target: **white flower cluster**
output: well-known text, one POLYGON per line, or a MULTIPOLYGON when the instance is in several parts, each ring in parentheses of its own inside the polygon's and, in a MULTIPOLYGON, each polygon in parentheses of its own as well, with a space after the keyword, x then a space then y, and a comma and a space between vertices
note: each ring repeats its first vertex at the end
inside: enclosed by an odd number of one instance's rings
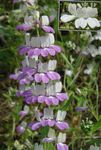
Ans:
POLYGON ((99 47, 96 47, 93 43, 92 45, 92 41, 94 44, 94 41, 99 40, 97 41, 101 42, 101 31, 98 31, 96 35, 91 37, 90 43, 88 47, 86 49, 82 51, 82 54, 86 55, 90 55, 89 54, 93 57, 96 57, 97 55, 101 55, 101 48, 100 44, 99 47))
POLYGON ((75 26, 78 30, 80 28, 85 29, 87 27, 93 28, 92 29, 96 27, 100 27, 100 23, 98 19, 96 18, 94 18, 98 15, 98 11, 97 8, 93 8, 88 6, 89 7, 83 7, 79 4, 80 5, 75 4, 71 4, 71 2, 68 6, 68 10, 69 14, 66 13, 62 15, 60 19, 63 23, 67 23, 71 21, 75 20, 75 26))

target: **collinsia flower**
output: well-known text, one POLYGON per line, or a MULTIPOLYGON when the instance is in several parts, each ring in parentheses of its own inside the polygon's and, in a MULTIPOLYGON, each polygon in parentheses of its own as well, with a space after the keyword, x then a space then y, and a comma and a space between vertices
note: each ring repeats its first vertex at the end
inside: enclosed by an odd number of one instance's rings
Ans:
MULTIPOLYGON (((16 95, 18 96, 22 96, 24 98, 24 102, 25 106, 19 113, 20 117, 20 122, 25 119, 27 115, 28 116, 33 113, 34 117, 33 121, 19 123, 21 124, 16 127, 16 131, 20 134, 25 133, 26 129, 27 128, 31 129, 33 132, 39 130, 39 133, 42 128, 47 127, 49 128, 49 132, 47 136, 42 139, 40 139, 40 142, 51 142, 55 141, 57 150, 68 150, 68 146, 65 144, 66 140, 66 135, 65 131, 69 128, 67 121, 65 121, 66 113, 65 111, 59 110, 56 113, 55 110, 50 106, 54 106, 58 105, 64 101, 68 100, 68 95, 62 91, 62 84, 60 80, 61 78, 59 74, 55 71, 57 63, 57 61, 52 59, 51 58, 48 62, 46 61, 42 62, 42 58, 41 60, 40 57, 45 58, 49 56, 55 56, 56 54, 61 52, 61 48, 57 45, 54 45, 55 39, 54 34, 54 30, 53 28, 49 26, 49 20, 48 16, 42 16, 41 18, 39 12, 36 12, 37 17, 27 16, 25 16, 24 24, 17 26, 17 29, 20 30, 25 31, 25 45, 24 45, 19 48, 19 53, 25 57, 25 58, 22 62, 22 67, 14 74, 10 76, 12 78, 19 81, 19 88, 16 95), (31 31, 36 28, 40 28, 40 30, 44 31, 46 35, 41 35, 35 36, 30 37, 30 33, 28 33, 29 29, 31 31), (30 105, 32 105, 31 108, 33 107, 33 112, 30 108, 30 105), (58 133, 55 135, 54 136, 54 131, 58 133), (38 24, 34 23, 36 22, 40 23, 38 24), (58 137, 56 137, 57 134, 58 134, 58 137), (41 110, 43 109, 44 111, 41 110)), ((43 150, 43 148, 42 144, 35 143, 34 148, 36 150, 43 150)))
POLYGON ((22 134, 25 132, 25 129, 27 125, 27 123, 23 121, 20 126, 19 124, 16 128, 17 133, 22 134))
POLYGON ((77 107, 75 108, 77 112, 84 112, 88 110, 88 107, 84 106, 86 107, 77 107))
POLYGON ((26 16, 24 20, 24 24, 18 25, 16 28, 17 30, 28 31, 32 29, 33 25, 33 20, 32 16, 26 16))
POLYGON ((19 117, 20 115, 21 119, 25 117, 28 113, 29 112, 29 108, 26 104, 24 107, 24 110, 23 110, 19 112, 19 117))
POLYGON ((48 137, 43 139, 42 142, 48 143, 56 141, 54 142, 58 143, 56 144, 57 150, 68 150, 68 146, 65 144, 64 143, 66 140, 66 133, 59 132, 58 137, 56 137, 55 130, 54 129, 50 129, 48 133, 48 137))
POLYGON ((31 123, 31 129, 34 131, 38 129, 46 126, 53 127, 58 127, 56 128, 62 131, 69 128, 69 127, 68 123, 67 123, 63 121, 65 117, 66 113, 67 112, 58 111, 57 117, 54 119, 53 115, 53 111, 54 110, 47 108, 44 109, 44 113, 43 118, 42 116, 39 120, 39 115, 35 118, 38 118, 37 122, 35 122, 31 123))

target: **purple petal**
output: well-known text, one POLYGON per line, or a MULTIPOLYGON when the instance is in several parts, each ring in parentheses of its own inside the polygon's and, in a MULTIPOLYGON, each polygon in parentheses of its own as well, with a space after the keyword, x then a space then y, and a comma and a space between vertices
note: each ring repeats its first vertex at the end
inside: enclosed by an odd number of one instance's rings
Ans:
POLYGON ((44 48, 42 49, 41 50, 41 54, 43 57, 47 57, 48 56, 48 52, 47 49, 49 48, 44 48))
POLYGON ((24 99, 26 100, 24 100, 27 104, 31 104, 32 102, 32 96, 30 97, 24 99))
POLYGON ((52 56, 55 56, 56 53, 54 49, 52 48, 47 48, 48 53, 52 56))
POLYGON ((49 78, 48 78, 47 74, 41 74, 42 82, 44 83, 48 83, 49 82, 49 78))
POLYGON ((67 145, 62 143, 57 143, 57 150, 69 150, 67 145))
POLYGON ((31 49, 28 53, 28 55, 29 57, 38 56, 41 54, 41 50, 38 48, 33 48, 35 49, 31 49))
POLYGON ((88 109, 88 107, 76 107, 76 111, 81 112, 89 110, 88 109))
POLYGON ((44 142, 45 142, 49 143, 54 141, 54 139, 52 138, 45 138, 41 141, 44 142))
POLYGON ((38 99, 39 104, 40 103, 44 103, 46 97, 44 96, 39 96, 38 99))
POLYGON ((52 103, 52 97, 46 97, 45 102, 49 107, 52 103))
POLYGON ((35 56, 34 55, 34 52, 35 48, 31 48, 28 52, 28 56, 31 57, 35 56))
POLYGON ((41 120, 41 125, 43 126, 47 126, 48 124, 47 120, 41 120))
POLYGON ((61 52, 61 47, 60 47, 56 45, 51 45, 50 47, 56 51, 54 52, 59 52, 57 53, 61 52))
POLYGON ((52 100, 53 105, 58 105, 59 104, 59 100, 57 98, 53 97, 52 100))
POLYGON ((25 111, 20 111, 19 114, 21 118, 25 117, 27 114, 27 112, 25 111))
POLYGON ((23 96, 25 97, 29 97, 32 96, 32 91, 31 90, 27 90, 23 92, 23 96))
POLYGON ((42 26, 42 28, 45 32, 50 33, 55 33, 54 29, 52 27, 48 26, 42 26))
POLYGON ((55 121, 53 120, 48 119, 47 122, 48 126, 53 127, 55 125, 55 121))
POLYGON ((17 30, 28 31, 32 29, 32 26, 27 24, 20 24, 22 25, 18 25, 16 28, 17 30))
POLYGON ((18 76, 17 74, 11 74, 10 76, 10 80, 11 79, 17 80, 18 76))
POLYGON ((20 55, 23 55, 27 53, 30 49, 30 47, 24 46, 20 48, 19 51, 20 55))
POLYGON ((42 80, 42 76, 38 73, 36 74, 35 74, 34 78, 37 83, 41 82, 42 80))
POLYGON ((25 79, 21 79, 19 83, 21 84, 19 85, 23 85, 28 84, 31 82, 29 80, 25 79))
POLYGON ((19 126, 16 127, 16 131, 21 134, 24 133, 25 129, 24 127, 19 125, 19 126))
POLYGON ((31 128, 33 129, 31 130, 35 130, 34 131, 40 128, 41 127, 41 123, 39 122, 35 123, 34 123, 31 128))
POLYGON ((32 103, 36 103, 37 101, 37 96, 33 96, 32 99, 32 103))
POLYGON ((68 97, 66 93, 57 93, 56 97, 61 101, 63 101, 67 99, 68 99, 68 97))
POLYGON ((69 127, 68 123, 64 122, 58 122, 60 121, 56 122, 56 125, 58 129, 63 130, 70 128, 69 127))
POLYGON ((51 72, 47 72, 47 76, 52 80, 60 80, 61 77, 60 76, 58 73, 50 71, 51 72))
POLYGON ((31 76, 29 76, 26 78, 30 81, 33 81, 35 79, 31 76))

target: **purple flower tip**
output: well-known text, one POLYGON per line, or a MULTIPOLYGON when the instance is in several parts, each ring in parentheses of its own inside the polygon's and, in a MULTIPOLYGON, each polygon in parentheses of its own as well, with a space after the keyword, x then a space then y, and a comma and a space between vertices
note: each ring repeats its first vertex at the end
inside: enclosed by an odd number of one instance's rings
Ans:
POLYGON ((20 111, 19 114, 21 118, 25 117, 27 114, 27 112, 25 111, 20 111))
POLYGON ((45 138, 41 141, 44 142, 49 143, 54 141, 54 139, 52 138, 45 138))
POLYGON ((68 145, 61 143, 57 143, 57 150, 69 150, 68 145))
POLYGON ((24 31, 28 31, 32 29, 32 26, 27 24, 22 24, 20 25, 19 25, 15 28, 18 30, 24 31))
POLYGON ((48 26, 42 26, 42 28, 45 32, 50 33, 55 33, 54 29, 52 27, 48 26))
POLYGON ((25 129, 24 127, 19 125, 19 126, 16 127, 16 131, 20 134, 24 133, 25 129))
POLYGON ((78 112, 81 112, 89 110, 88 109, 88 107, 77 107, 74 109, 78 112))

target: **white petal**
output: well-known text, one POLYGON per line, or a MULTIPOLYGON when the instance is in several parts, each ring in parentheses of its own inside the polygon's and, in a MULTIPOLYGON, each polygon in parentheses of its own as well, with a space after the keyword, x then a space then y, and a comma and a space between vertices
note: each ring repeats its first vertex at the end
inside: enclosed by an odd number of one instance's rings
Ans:
POLYGON ((55 90, 57 93, 61 92, 62 88, 62 83, 60 82, 56 82, 55 86, 55 90))
POLYGON ((87 7, 86 9, 86 13, 88 17, 94 17, 98 15, 98 12, 97 8, 87 7))
POLYGON ((25 110, 28 114, 29 110, 29 106, 25 105, 24 108, 24 112, 25 110))
POLYGON ((77 10, 76 17, 80 18, 85 17, 86 13, 86 8, 85 7, 83 8, 78 8, 77 10))
POLYGON ((58 136, 58 143, 64 143, 66 140, 66 133, 62 133, 60 132, 58 136))
POLYGON ((86 23, 85 19, 81 18, 77 19, 75 21, 75 26, 77 29, 81 27, 84 28, 85 28, 87 24, 86 23), (84 22, 84 26, 83 24, 84 22))
POLYGON ((32 87, 33 91, 33 95, 37 96, 41 95, 45 95, 45 85, 36 85, 35 87, 35 85, 32 87))
POLYGON ((25 36, 26 45, 29 46, 30 46, 30 33, 26 33, 25 36))
POLYGON ((57 116, 56 120, 61 121, 63 121, 65 119, 66 113, 65 111, 58 110, 57 115, 57 116))
POLYGON ((64 23, 71 21, 75 19, 75 16, 73 15, 69 15, 65 14, 61 16, 60 20, 64 23))
POLYGON ((82 18, 81 23, 81 28, 84 29, 87 25, 87 20, 82 18))
POLYGON ((95 18, 88 18, 87 21, 88 25, 92 28, 93 28, 97 27, 98 23, 95 18))
POLYGON ((51 70, 52 71, 56 69, 57 61, 55 60, 50 60, 48 64, 48 70, 51 70))
POLYGON ((100 27, 100 23, 98 19, 94 18, 93 18, 96 22, 96 27, 100 27))
POLYGON ((76 13, 76 4, 69 4, 68 7, 68 12, 73 15, 77 14, 76 13))
POLYGON ((47 119, 53 119, 53 110, 50 108, 44 108, 44 118, 47 119))
POLYGON ((54 44, 55 40, 54 34, 50 33, 47 35, 49 36, 48 40, 49 38, 50 45, 54 44))
POLYGON ((48 68, 48 63, 41 63, 41 61, 38 65, 38 72, 47 72, 48 68))
POLYGON ((48 137, 54 139, 56 138, 55 131, 55 130, 50 128, 48 133, 48 137))
POLYGON ((49 25, 49 20, 48 16, 45 16, 45 15, 41 17, 41 22, 43 26, 45 25, 49 25))

